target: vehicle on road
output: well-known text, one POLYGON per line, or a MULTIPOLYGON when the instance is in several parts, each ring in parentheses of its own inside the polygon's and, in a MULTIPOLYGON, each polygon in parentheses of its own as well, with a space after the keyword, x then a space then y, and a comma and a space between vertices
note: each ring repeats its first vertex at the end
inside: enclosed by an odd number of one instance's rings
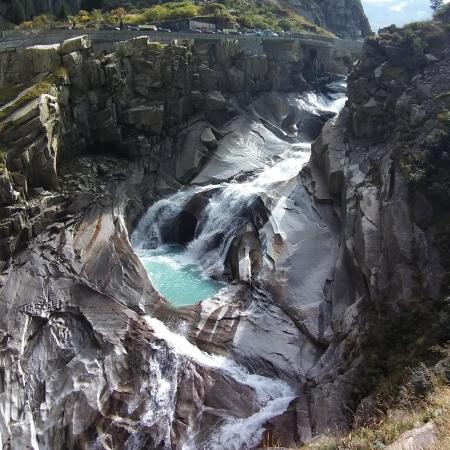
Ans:
POLYGON ((157 31, 157 27, 155 25, 149 24, 142 24, 144 25, 140 25, 139 28, 142 31, 157 31))
POLYGON ((263 35, 270 37, 278 37, 278 34, 275 32, 269 29, 266 29, 262 31, 263 35))
POLYGON ((119 30, 120 32, 120 28, 119 27, 108 24, 101 24, 99 28, 99 30, 119 30))

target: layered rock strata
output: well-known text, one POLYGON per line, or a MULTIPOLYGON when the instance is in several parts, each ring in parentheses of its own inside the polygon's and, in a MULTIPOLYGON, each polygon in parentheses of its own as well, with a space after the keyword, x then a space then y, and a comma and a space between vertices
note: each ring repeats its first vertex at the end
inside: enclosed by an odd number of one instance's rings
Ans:
MULTIPOLYGON (((18 449, 34 445, 40 448, 87 448, 93 445, 127 448, 181 448, 194 429, 216 427, 224 410, 238 419, 255 414, 257 390, 219 370, 178 354, 154 334, 152 327, 141 318, 145 314, 172 321, 166 302, 154 291, 140 262, 130 246, 128 234, 148 204, 195 178, 214 155, 224 155, 234 148, 242 153, 250 142, 270 148, 273 137, 261 122, 285 139, 293 129, 302 130, 303 117, 297 114, 288 92, 305 90, 327 67, 336 68, 335 62, 319 52, 319 65, 307 49, 271 49, 267 55, 244 54, 233 41, 161 45, 142 38, 117 44, 115 53, 100 56, 93 54, 89 41, 83 37, 52 46, 40 46, 1 55, 4 87, 19 83, 27 89, 0 108, 1 126, 0 144, 4 161, 1 179, 2 340, 1 443, 18 449), (238 391, 241 399, 229 402, 238 391)), ((288 378, 296 369, 290 361, 282 378, 288 378)), ((320 127, 325 118, 309 116, 308 120, 320 127)), ((295 427, 295 406, 291 406, 289 423, 295 427)), ((273 370, 257 371, 272 376, 273 370)))

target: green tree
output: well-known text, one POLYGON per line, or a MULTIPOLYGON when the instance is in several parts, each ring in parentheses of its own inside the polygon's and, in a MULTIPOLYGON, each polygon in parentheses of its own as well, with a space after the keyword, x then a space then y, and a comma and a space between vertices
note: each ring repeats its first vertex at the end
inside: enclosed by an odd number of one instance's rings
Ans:
POLYGON ((443 0, 430 0, 431 9, 436 13, 443 4, 443 0))
POLYGON ((70 6, 67 2, 67 0, 64 0, 61 7, 60 16, 61 18, 66 19, 71 15, 72 15, 72 11, 70 6))
POLYGON ((440 21, 445 23, 446 22, 450 22, 450 3, 448 3, 440 8, 438 12, 436 13, 435 18, 440 21))
POLYGON ((19 24, 23 22, 27 19, 25 10, 24 5, 23 5, 21 0, 13 0, 12 5, 12 11, 11 15, 12 19, 14 22, 19 24))
POLYGON ((101 9, 103 6, 103 1, 101 0, 82 0, 81 5, 81 9, 90 10, 97 9, 101 9))

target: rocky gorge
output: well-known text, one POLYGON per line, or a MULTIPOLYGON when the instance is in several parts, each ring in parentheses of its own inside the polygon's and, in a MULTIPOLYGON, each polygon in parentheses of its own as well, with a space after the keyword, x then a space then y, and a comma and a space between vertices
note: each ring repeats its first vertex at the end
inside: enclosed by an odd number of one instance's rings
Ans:
POLYGON ((362 56, 348 77, 347 102, 343 78, 351 64, 351 56, 341 51, 268 43, 260 55, 241 51, 237 40, 154 43, 145 37, 117 43, 113 52, 95 53, 87 36, 75 38, 53 46, 38 46, 0 54, 2 87, 21 86, 0 109, 0 145, 4 162, 0 179, 1 287, 0 444, 8 448, 250 449, 277 444, 295 448, 319 435, 345 432, 362 415, 379 373, 390 371, 397 356, 420 337, 424 348, 445 341, 447 272, 443 224, 434 217, 437 206, 448 201, 413 176, 422 158, 416 157, 434 131, 446 128, 438 119, 447 107, 449 47, 424 37, 421 49, 396 29, 366 41, 362 56), (212 296, 177 308, 157 289, 144 261, 155 256, 176 265, 176 274, 195 263, 203 277, 220 283, 212 296), (399 335, 420 316, 421 320, 412 339, 399 335), (164 247, 176 244, 181 252, 171 256, 164 247), (380 356, 392 336, 392 347, 380 356))

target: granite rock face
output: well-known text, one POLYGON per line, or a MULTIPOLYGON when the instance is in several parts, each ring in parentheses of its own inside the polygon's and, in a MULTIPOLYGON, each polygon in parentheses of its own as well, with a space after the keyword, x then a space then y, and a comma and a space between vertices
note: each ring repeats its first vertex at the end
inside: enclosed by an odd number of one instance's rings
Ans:
POLYGON ((389 36, 367 41, 362 57, 349 78, 347 106, 323 126, 330 113, 314 114, 299 106, 311 66, 308 52, 268 48, 263 55, 244 54, 234 42, 159 45, 142 38, 118 44, 115 52, 100 56, 93 54, 86 40, 67 42, 59 47, 3 55, 5 85, 20 75, 22 83, 36 83, 35 75, 21 70, 41 53, 42 79, 51 79, 49 92, 2 107, 1 145, 7 150, 0 180, 1 317, 0 442, 15 450, 38 444, 38 448, 153 448, 159 450, 189 448, 226 448, 221 438, 232 439, 237 449, 260 447, 266 431, 281 445, 295 447, 317 435, 349 429, 361 398, 367 394, 360 382, 371 355, 366 344, 388 316, 396 327, 420 291, 421 303, 432 304, 440 298, 444 274, 432 219, 433 207, 427 192, 412 191, 397 154, 408 141, 412 152, 422 145, 449 97, 437 95, 444 90, 450 58, 446 49, 433 52, 434 58, 417 55, 389 36), (299 158, 304 150, 297 141, 303 134, 314 141, 309 165, 276 183, 267 183, 238 216, 236 231, 227 242, 222 277, 230 283, 218 295, 190 307, 173 310, 153 287, 130 242, 130 234, 150 204, 171 194, 189 197, 165 233, 169 242, 189 243, 208 204, 227 182, 251 179, 265 168, 267 157, 277 162, 287 150, 299 158))
POLYGON ((357 39, 366 37, 371 34, 371 30, 369 22, 365 14, 360 0, 312 0, 307 2, 300 0, 289 0, 289 4, 297 10, 302 15, 334 33, 339 37, 357 39))
MULTIPOLYGON (((421 351, 412 344, 394 345, 382 354, 386 362, 371 360, 371 354, 383 340, 395 335, 400 323, 406 324, 403 332, 436 342, 446 337, 445 328, 433 336, 427 332, 435 321, 445 320, 447 307, 441 302, 446 293, 445 247, 441 245, 437 225, 443 213, 434 193, 425 185, 415 183, 408 161, 421 156, 435 130, 442 126, 436 119, 438 112, 448 108, 448 101, 437 94, 448 87, 441 74, 448 70, 450 58, 447 48, 437 45, 434 49, 439 56, 432 61, 401 38, 401 30, 395 29, 367 41, 361 58, 348 80, 348 103, 337 118, 327 123, 312 147, 311 165, 314 195, 318 200, 335 205, 342 225, 338 263, 334 274, 331 293, 333 341, 317 368, 309 374, 318 377, 310 392, 313 410, 333 397, 332 405, 345 404, 344 398, 350 399, 349 383, 354 383, 355 391, 367 395, 370 382, 364 377, 368 370, 395 370, 395 360, 409 348, 412 352, 421 351), (421 326, 416 326, 415 316, 422 307, 421 326), (320 367, 329 367, 328 376, 315 371, 320 367), (421 127, 411 127, 416 121, 420 121, 421 127)), ((345 412, 340 408, 331 407, 326 414, 315 418, 316 431, 325 432, 330 414, 344 418, 345 412)), ((356 411, 357 405, 350 402, 347 407, 356 411)))
MULTIPOLYGON (((272 150, 282 142, 269 130, 288 136, 281 127, 287 113, 282 106, 292 91, 301 93, 308 83, 309 53, 297 47, 278 52, 273 46, 263 55, 244 54, 233 40, 218 43, 204 42, 162 45, 140 38, 118 44, 115 53, 97 56, 84 36, 53 46, 41 46, 0 55, 4 69, 4 86, 19 82, 30 87, 0 109, 2 158, 0 224, 2 322, 0 328, 3 353, 1 365, 1 443, 17 450, 35 445, 43 449, 101 447, 179 449, 199 430, 203 430, 195 439, 213 439, 207 430, 220 428, 223 410, 237 421, 250 418, 261 409, 261 382, 249 383, 245 366, 267 378, 271 393, 285 394, 282 403, 271 405, 273 423, 295 424, 301 409, 287 380, 300 377, 296 359, 311 360, 309 344, 297 351, 290 335, 300 338, 301 333, 287 313, 274 304, 272 316, 265 317, 267 299, 251 300, 246 282, 230 292, 230 299, 236 297, 237 336, 243 336, 242 344, 233 349, 221 345, 218 323, 209 347, 193 336, 198 326, 195 309, 185 313, 193 316, 189 334, 200 347, 233 357, 242 364, 242 373, 228 372, 196 348, 188 356, 180 353, 161 321, 174 324, 175 314, 151 285, 144 268, 131 247, 128 233, 149 204, 198 177, 208 178, 246 169, 232 164, 230 153, 240 154, 250 168, 255 162, 248 158, 248 148, 272 150), (266 339, 254 351, 259 355, 252 360, 249 340, 259 336, 259 327, 245 319, 249 301, 258 309, 257 318, 265 328, 275 319, 280 325, 278 350, 288 344, 289 357, 277 356, 274 371, 267 362, 272 352, 266 339), (275 119, 261 98, 272 95, 272 103, 280 113, 275 119), (223 160, 222 170, 210 162, 223 160)), ((325 51, 320 57, 319 75, 332 62, 325 51)), ((257 433, 249 440, 255 448, 262 438, 257 433)), ((289 433, 290 443, 298 440, 296 430, 289 433)), ((288 126, 296 126, 302 121, 293 117, 288 126)), ((292 186, 303 189, 299 178, 292 186)))

